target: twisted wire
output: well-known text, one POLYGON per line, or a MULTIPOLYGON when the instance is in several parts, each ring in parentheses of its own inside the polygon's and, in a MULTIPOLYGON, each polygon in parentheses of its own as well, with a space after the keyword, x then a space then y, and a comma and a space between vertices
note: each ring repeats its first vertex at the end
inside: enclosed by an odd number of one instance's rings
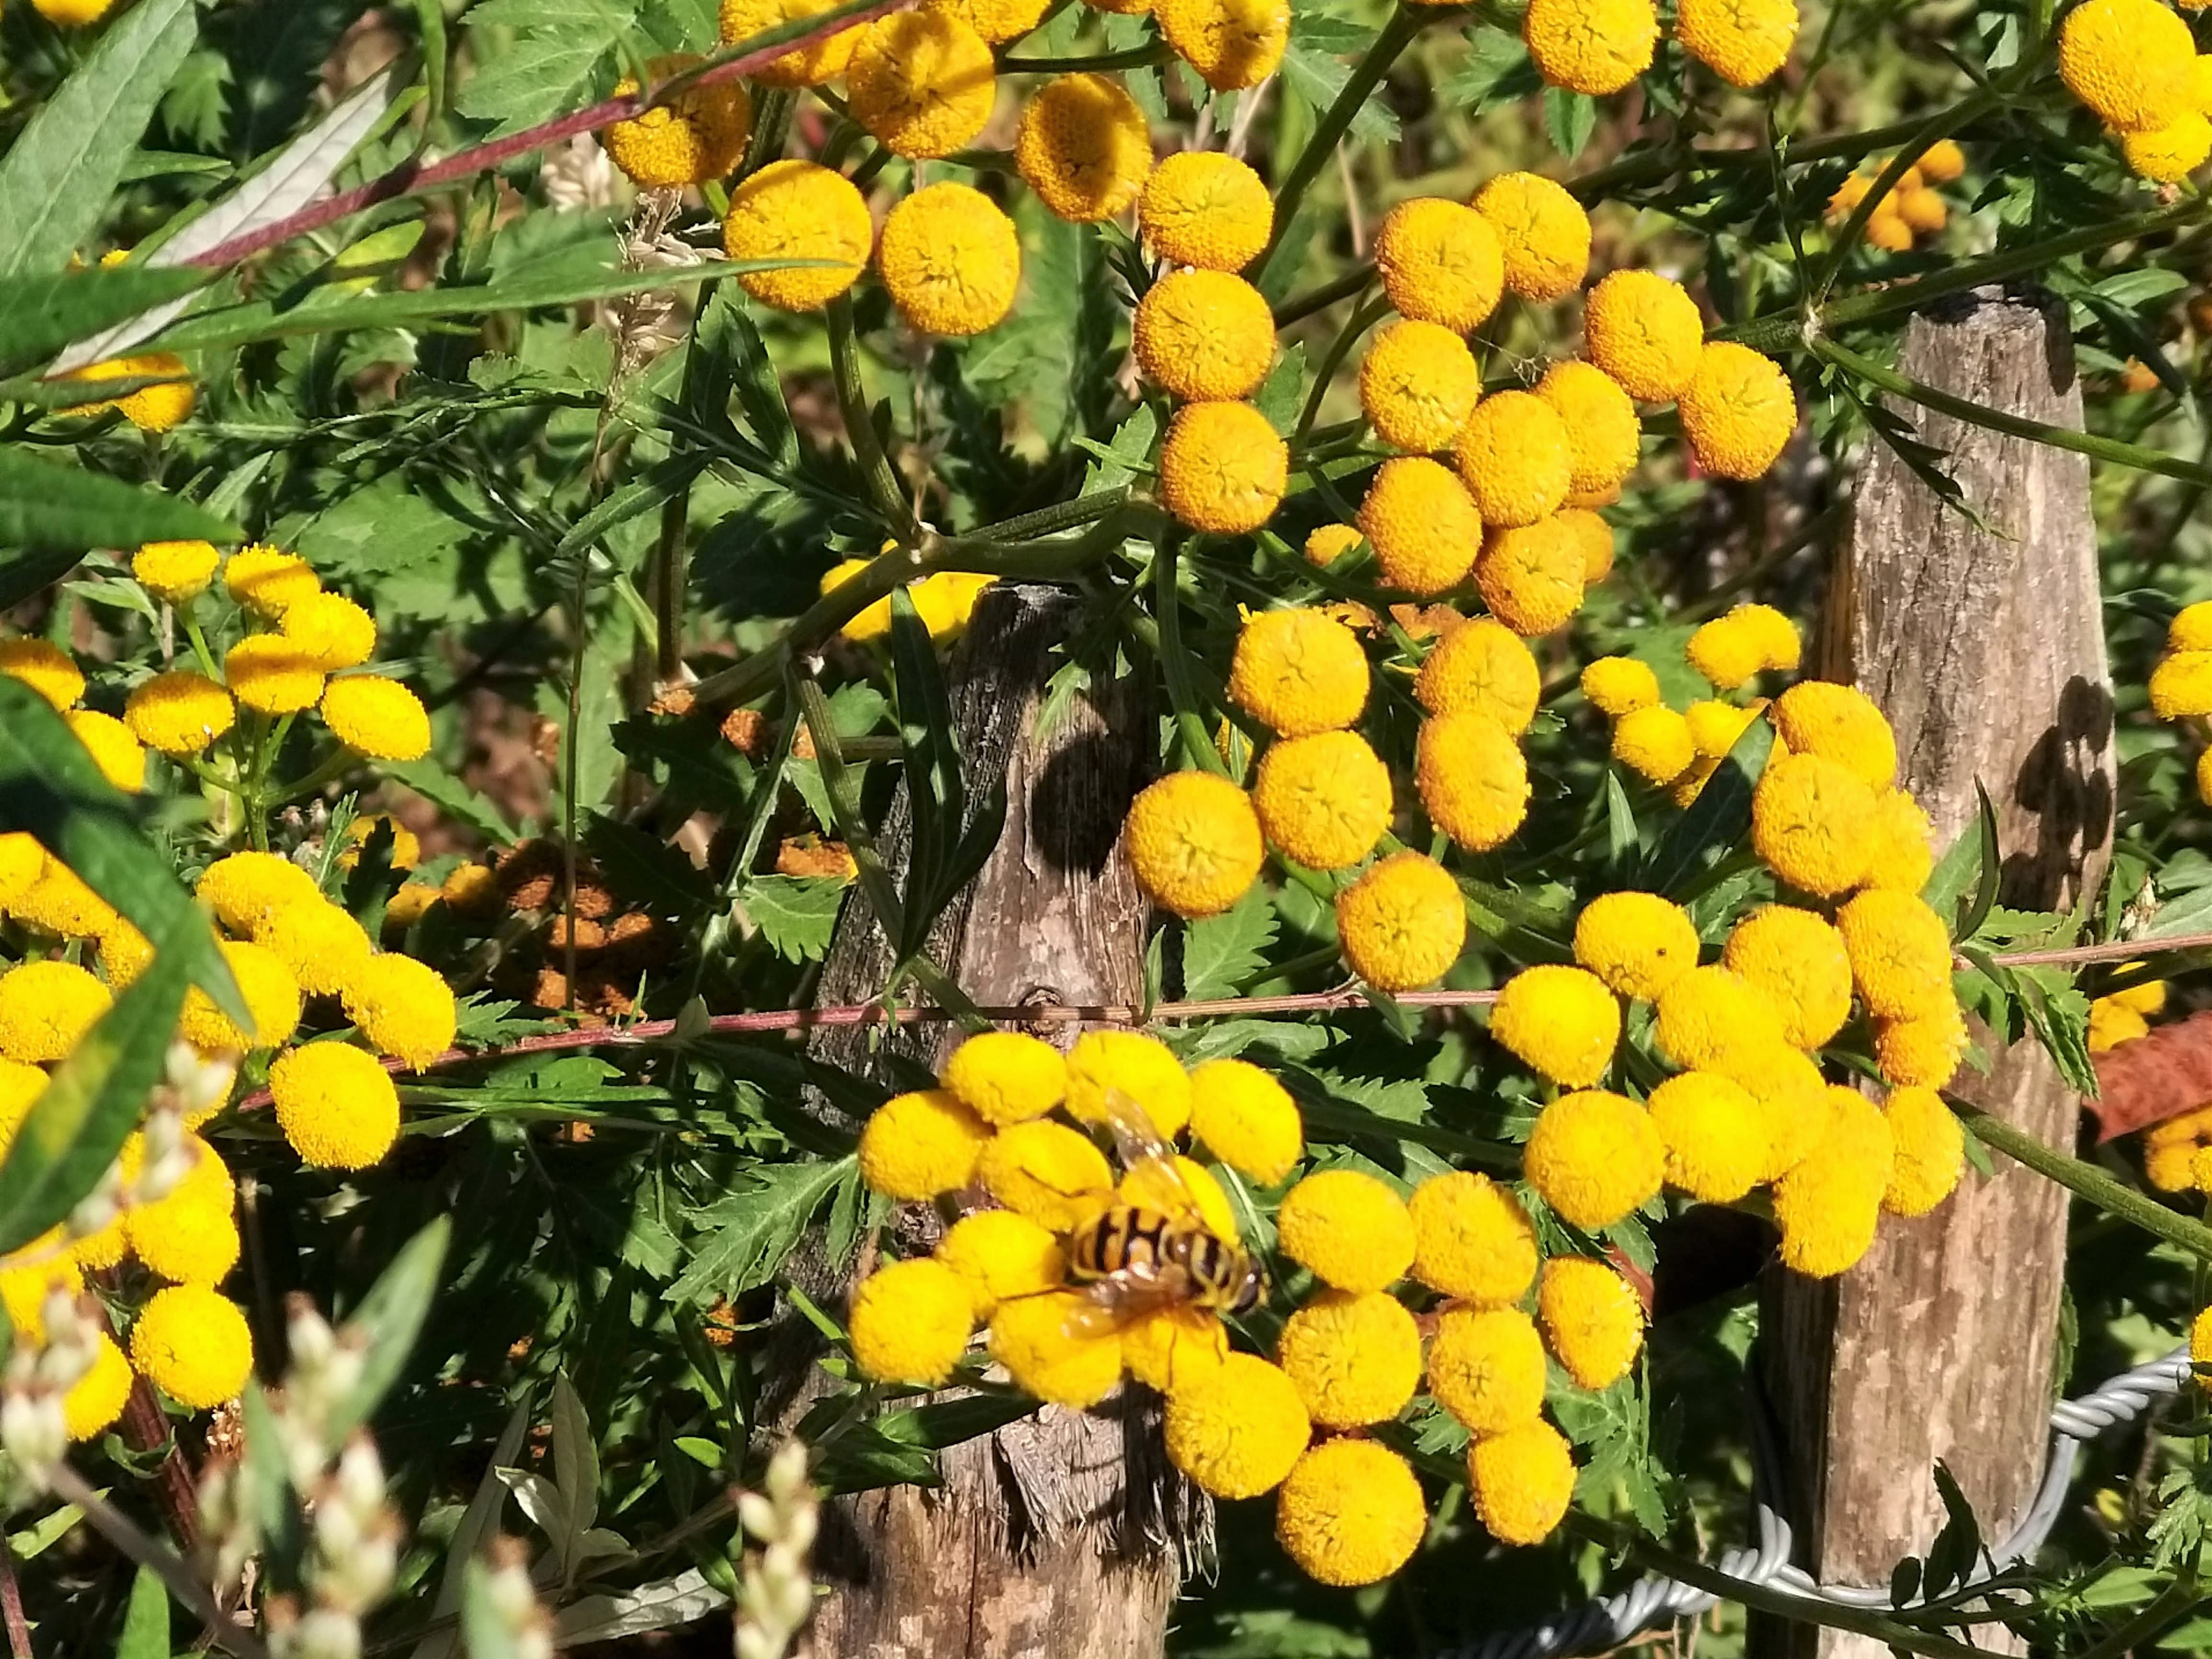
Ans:
MULTIPOLYGON (((2028 1559, 2044 1544, 2063 1510, 2078 1447, 2108 1429, 2133 1421, 2178 1393, 2193 1373, 2185 1348, 2118 1375, 2079 1397, 2058 1402, 2051 1410, 2051 1443, 2037 1493, 2008 1532, 1946 1596, 1951 1600, 2028 1559)), ((1449 1652, 1443 1659, 1559 1659, 1616 1648, 1656 1624, 1704 1613, 1721 1601, 1718 1595, 1664 1575, 1654 1574, 1541 1623, 1493 1634, 1449 1652)), ((1753 1517, 1756 1545, 1728 1548, 1711 1564, 1717 1573, 1752 1588, 1778 1590, 1806 1602, 1809 1618, 1823 1605, 1892 1613, 1909 1609, 1916 1601, 1897 1603, 1885 1588, 1820 1583, 1790 1560, 1795 1535, 1782 1510, 1777 1429, 1771 1407, 1754 1382, 1752 1389, 1753 1517)))

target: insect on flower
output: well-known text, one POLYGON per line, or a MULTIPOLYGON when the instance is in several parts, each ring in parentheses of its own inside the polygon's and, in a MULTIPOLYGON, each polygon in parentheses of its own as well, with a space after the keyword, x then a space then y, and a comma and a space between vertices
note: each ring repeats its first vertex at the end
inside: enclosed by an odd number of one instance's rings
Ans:
POLYGON ((1242 1314, 1256 1306, 1266 1289, 1264 1276, 1254 1257, 1207 1222, 1200 1200, 1170 1147, 1156 1133, 1140 1107, 1121 1091, 1106 1091, 1107 1117, 1127 1176, 1135 1178, 1069 1236, 1069 1275, 1084 1286, 1085 1304, 1069 1315, 1067 1334, 1072 1337, 1101 1335, 1152 1314, 1184 1305, 1215 1314, 1242 1314), (1144 1201, 1129 1201, 1132 1188, 1144 1194, 1144 1201))

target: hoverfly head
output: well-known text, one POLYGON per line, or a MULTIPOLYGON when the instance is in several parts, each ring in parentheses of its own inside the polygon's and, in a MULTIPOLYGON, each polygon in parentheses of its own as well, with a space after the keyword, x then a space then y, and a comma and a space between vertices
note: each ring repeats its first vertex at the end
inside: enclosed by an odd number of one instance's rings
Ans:
POLYGON ((1264 1274, 1256 1260, 1248 1256, 1245 1260, 1243 1273, 1229 1310, 1233 1314, 1240 1316, 1249 1312, 1259 1304, 1265 1293, 1267 1286, 1264 1274))

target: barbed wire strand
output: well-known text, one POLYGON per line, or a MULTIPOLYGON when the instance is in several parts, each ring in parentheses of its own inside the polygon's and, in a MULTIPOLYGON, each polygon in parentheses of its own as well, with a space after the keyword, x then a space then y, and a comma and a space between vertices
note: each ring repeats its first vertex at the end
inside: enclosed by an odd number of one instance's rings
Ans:
MULTIPOLYGON (((2041 1482, 2017 1522, 1960 1583, 1945 1590, 1949 1601, 2031 1558, 2048 1538, 2065 1506, 2078 1447, 2109 1429, 2135 1420, 2179 1392, 2193 1374, 2185 1348, 2118 1375, 2082 1395, 2059 1402, 2052 1408, 2051 1445, 2041 1482)), ((1712 1565, 1716 1573, 1753 1589, 1778 1591, 1802 1603, 1805 1619, 1817 1623, 1824 1606, 1887 1613, 1909 1612, 1918 1601, 1895 1602, 1887 1588, 1820 1583, 1791 1561, 1795 1534, 1781 1508, 1778 1429, 1762 1391, 1753 1387, 1752 1434, 1753 1464, 1753 1520, 1757 1545, 1724 1550, 1712 1565)), ((1446 1651, 1439 1659, 1558 1659, 1618 1648, 1653 1626, 1703 1613, 1723 1599, 1713 1592, 1656 1573, 1613 1595, 1594 1599, 1546 1623, 1491 1635, 1474 1644, 1446 1651)))

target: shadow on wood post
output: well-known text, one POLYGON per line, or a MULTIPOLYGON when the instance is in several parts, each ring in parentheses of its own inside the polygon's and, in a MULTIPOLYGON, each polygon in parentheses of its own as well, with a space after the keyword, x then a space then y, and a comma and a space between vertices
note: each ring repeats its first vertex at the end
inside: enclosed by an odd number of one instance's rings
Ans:
MULTIPOLYGON (((1149 1400, 1127 1389, 1090 1413, 1054 1407, 942 1454, 942 1488, 892 1487, 840 1501, 827 1510, 816 1570, 830 1589, 805 1639, 821 1659, 979 1659, 1050 1654, 1054 1659, 1146 1659, 1163 1651, 1170 1607, 1188 1558, 1206 1547, 1211 1509, 1166 1463, 1149 1400)), ((1140 1003, 1145 906, 1115 843, 1136 777, 1145 698, 1126 681, 1066 701, 1052 730, 1036 730, 1040 700, 1079 610, 1075 596, 1053 588, 1001 584, 986 592, 951 665, 949 690, 971 799, 1005 775, 1009 811, 999 845, 970 888, 935 925, 930 954, 981 1005, 1140 1003)), ((958 1034, 946 1025, 822 1030, 809 1043, 817 1056, 887 1082, 891 1055, 934 1069, 958 1034)), ((816 995, 819 1004, 864 1001, 879 992, 892 962, 890 945, 857 897, 842 917, 816 995)), ((878 835, 878 848, 896 878, 911 842, 910 807, 902 783, 878 835)), ((941 1224, 930 1206, 908 1206, 895 1224, 905 1249, 929 1249, 941 1224)), ((1078 1031, 1065 1024, 1036 1028, 1064 1047, 1078 1031)))
MULTIPOLYGON (((2110 700, 2087 459, 1901 405, 1996 532, 1987 533, 1942 503, 1886 447, 1872 441, 1846 549, 1831 587, 1820 655, 1822 677, 1859 685, 1885 710, 1899 738, 1900 775, 1933 819, 1939 848, 1974 830, 1978 778, 1996 805, 2005 905, 2062 909, 2100 880, 2108 858, 2114 780, 2110 700)), ((1931 1467, 1948 1463, 1990 1540, 2015 1520, 2037 1485, 2046 1452, 2068 1195, 2026 1169, 2002 1161, 1995 1180, 1968 1171, 1957 1194, 1927 1218, 1885 1217, 1870 1254, 1839 1280, 1810 1281, 1771 1268, 1765 1301, 1766 1370, 1784 1429, 1790 1505, 1812 1571, 1824 1581, 1883 1586, 1899 1558, 1925 1553, 1944 1518, 1931 1467)), ((1904 373, 1986 406, 2078 429, 2082 417, 2063 306, 2045 293, 1981 289, 1912 319, 1905 339, 1904 373)), ((2072 1148, 2081 1103, 2033 1039, 2002 1048, 1977 1024, 1974 1039, 1995 1060, 1990 1078, 1962 1068, 1954 1091, 2057 1146, 2072 1148)), ((1838 1632, 1754 1624, 1755 1652, 1834 1659, 1881 1659, 1881 1644, 1838 1632)), ((1982 1626, 1976 1641, 2002 1643, 2002 1627, 1982 1626)))

